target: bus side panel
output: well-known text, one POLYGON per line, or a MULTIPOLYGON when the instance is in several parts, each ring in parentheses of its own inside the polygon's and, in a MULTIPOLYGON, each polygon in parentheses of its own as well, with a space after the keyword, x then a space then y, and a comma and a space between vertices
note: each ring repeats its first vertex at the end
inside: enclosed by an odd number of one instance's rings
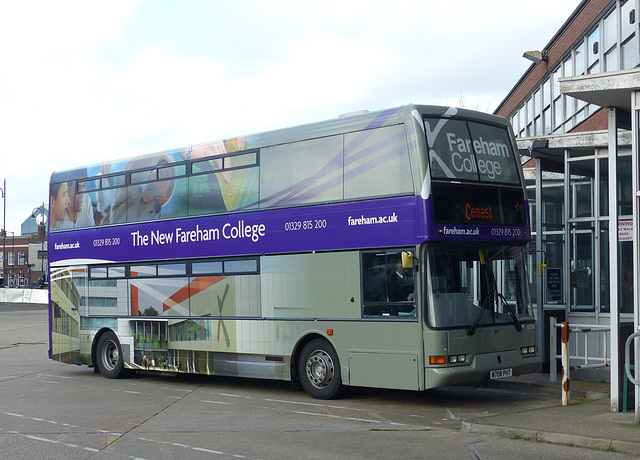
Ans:
POLYGON ((360 318, 360 273, 358 252, 337 252, 333 253, 298 254, 267 256, 261 258, 261 286, 263 315, 268 318, 294 318, 349 319, 360 318))
MULTIPOLYGON (((275 321, 254 319, 192 319, 171 322, 171 327, 165 320, 119 319, 117 329, 125 360, 125 367, 138 370, 148 370, 282 380, 291 380, 291 354, 298 341, 310 334, 324 337, 335 349, 339 356, 343 383, 347 385, 414 390, 424 389, 424 385, 420 371, 423 366, 420 351, 420 322, 389 320, 384 321, 286 320, 275 321), (227 342, 227 337, 238 338, 227 342), (186 334, 176 333, 178 329, 186 334)), ((89 321, 101 321, 109 318, 90 318, 89 321)))
POLYGON ((292 341, 282 340, 277 342, 272 338, 276 336, 280 324, 260 319, 209 318, 190 318, 185 320, 171 319, 163 324, 159 321, 136 319, 129 321, 133 336, 132 368, 178 372, 285 380, 290 380, 289 350, 293 347, 292 341))
POLYGON ((337 323, 333 338, 339 350, 345 350, 341 359, 349 368, 348 381, 343 375, 343 383, 355 386, 359 386, 413 390, 424 390, 424 362, 422 350, 422 325, 419 319, 403 320, 391 317, 360 321, 343 325, 337 323))
POLYGON ((191 296, 191 310, 201 312, 205 304, 214 305, 211 317, 227 313, 231 317, 150 318, 141 317, 130 320, 131 335, 135 337, 132 367, 140 369, 146 367, 145 356, 151 360, 150 369, 221 375, 289 380, 291 356, 296 345, 310 335, 325 337, 337 351, 341 365, 343 383, 375 387, 417 389, 422 388, 421 325, 417 319, 379 318, 366 320, 362 318, 360 286, 360 254, 355 252, 346 252, 265 256, 260 261, 260 286, 249 280, 237 285, 227 277, 191 296), (259 311, 246 306, 252 302, 250 292, 259 288, 259 311), (244 310, 255 318, 238 318, 244 310), (314 318, 320 310, 323 316, 314 318))
MULTIPOLYGON (((335 348, 341 362, 343 383, 359 386, 418 390, 422 387, 421 369, 421 326, 417 319, 404 321, 397 318, 379 318, 366 320, 362 318, 360 252, 345 252, 267 256, 261 259, 262 301, 263 313, 267 318, 281 319, 312 318, 322 312, 317 322, 277 322, 275 345, 278 349, 280 340, 295 341, 307 334, 314 333, 325 336, 335 348)), ((288 343, 282 353, 290 353, 292 348, 288 343)), ((260 348, 269 347, 269 343, 263 343, 260 348)), ((260 353, 259 348, 252 352, 260 353)))
POLYGON ((343 383, 382 388, 423 389, 423 367, 420 318, 379 317, 363 319, 361 295, 360 251, 263 256, 260 260, 260 274, 151 278, 136 277, 115 280, 107 287, 103 281, 87 279, 87 267, 58 268, 51 282, 52 302, 53 358, 64 362, 91 364, 91 346, 100 330, 115 331, 121 344, 125 367, 130 369, 193 373, 287 380, 291 379, 291 356, 295 347, 309 335, 325 337, 335 349, 340 359, 343 383), (117 301, 114 306, 87 306, 85 301, 94 294, 117 301))
POLYGON ((350 385, 381 388, 416 390, 420 390, 419 368, 418 364, 419 360, 418 354, 373 352, 349 352, 350 385))

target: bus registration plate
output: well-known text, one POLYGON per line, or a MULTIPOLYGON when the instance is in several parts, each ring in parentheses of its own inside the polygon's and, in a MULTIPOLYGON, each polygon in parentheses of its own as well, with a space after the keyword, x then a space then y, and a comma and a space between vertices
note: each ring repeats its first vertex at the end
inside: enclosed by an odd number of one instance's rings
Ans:
POLYGON ((490 379, 499 379, 509 377, 513 376, 512 375, 512 370, 510 367, 509 369, 495 370, 490 372, 490 379))

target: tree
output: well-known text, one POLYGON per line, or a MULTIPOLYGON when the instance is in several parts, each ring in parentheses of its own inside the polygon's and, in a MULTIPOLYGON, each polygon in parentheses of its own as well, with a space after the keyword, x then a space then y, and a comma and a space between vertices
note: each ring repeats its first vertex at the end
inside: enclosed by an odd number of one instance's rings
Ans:
POLYGON ((458 103, 458 107, 476 111, 485 112, 489 113, 490 111, 487 103, 481 99, 483 97, 478 97, 474 100, 470 100, 467 95, 466 91, 459 95, 458 103))
POLYGON ((143 311, 142 316, 158 316, 158 312, 155 308, 151 307, 148 307, 143 311))

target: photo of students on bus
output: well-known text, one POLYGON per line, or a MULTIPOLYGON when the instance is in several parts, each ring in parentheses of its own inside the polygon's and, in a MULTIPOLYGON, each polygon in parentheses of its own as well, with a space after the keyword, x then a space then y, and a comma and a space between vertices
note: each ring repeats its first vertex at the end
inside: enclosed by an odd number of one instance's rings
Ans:
POLYGON ((195 215, 226 212, 238 209, 252 209, 258 207, 258 151, 251 151, 235 154, 235 152, 244 152, 248 147, 246 137, 236 137, 228 139, 194 146, 184 151, 182 158, 186 160, 191 160, 191 175, 189 179, 189 215, 195 215))
POLYGON ((58 229, 85 228, 95 226, 94 211, 90 196, 84 193, 85 182, 72 180, 67 182, 67 191, 68 199, 63 220, 57 222, 56 227, 58 229))
MULTIPOLYGON (((183 153, 183 159, 195 160, 209 158, 204 161, 198 161, 194 163, 192 173, 204 173, 190 178, 190 208, 194 211, 190 214, 198 214, 210 212, 223 212, 227 210, 223 194, 223 186, 229 183, 231 176, 230 171, 224 171, 224 158, 221 156, 228 152, 224 140, 192 147, 183 153)), ((236 147, 244 148, 244 140, 233 144, 236 147)))
POLYGON ((50 212, 49 217, 49 224, 52 231, 64 219, 69 200, 68 195, 68 185, 65 181, 61 183, 53 184, 50 189, 50 197, 49 208, 50 212))
POLYGON ((131 174, 131 185, 117 189, 111 209, 109 223, 117 223, 159 219, 167 211, 162 208, 171 200, 176 188, 175 173, 171 165, 172 161, 167 155, 159 155, 129 161, 124 171, 128 171, 148 167, 153 168, 131 174))

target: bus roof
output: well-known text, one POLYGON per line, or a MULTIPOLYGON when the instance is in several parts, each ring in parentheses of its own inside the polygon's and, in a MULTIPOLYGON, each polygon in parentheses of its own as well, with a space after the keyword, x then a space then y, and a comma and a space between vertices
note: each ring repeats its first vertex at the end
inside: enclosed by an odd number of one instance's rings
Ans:
MULTIPOLYGON (((401 123, 412 117, 415 110, 422 115, 443 116, 451 107, 409 104, 391 109, 372 111, 360 111, 327 120, 269 131, 245 136, 251 140, 250 145, 252 149, 326 136, 376 127, 401 123)), ((87 165, 77 168, 53 172, 51 176, 52 183, 81 179, 87 176, 87 169, 94 169, 102 163, 87 165)), ((491 114, 460 108, 456 108, 455 117, 471 118, 491 123, 505 125, 509 122, 501 117, 491 114)), ((188 150, 190 146, 184 146, 180 148, 134 156, 138 158, 156 156, 165 152, 179 150, 188 150)), ((206 142, 198 145, 205 145, 211 142, 206 142)), ((122 161, 129 159, 125 157, 122 161)))

